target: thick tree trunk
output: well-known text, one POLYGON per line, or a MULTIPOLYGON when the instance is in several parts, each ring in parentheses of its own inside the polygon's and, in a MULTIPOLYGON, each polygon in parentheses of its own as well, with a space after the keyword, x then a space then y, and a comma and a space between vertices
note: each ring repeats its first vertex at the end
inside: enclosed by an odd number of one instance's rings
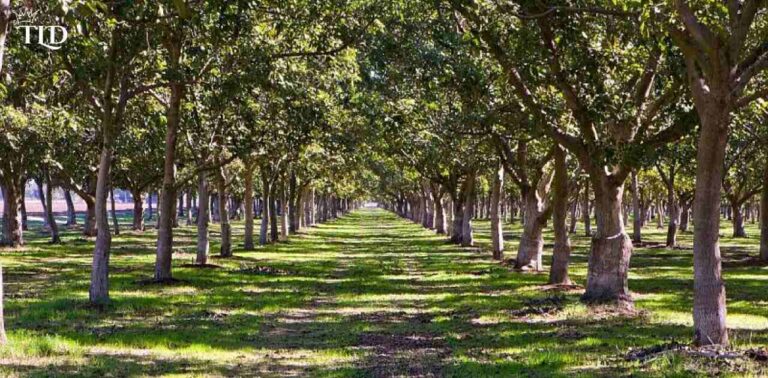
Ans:
POLYGON ((515 265, 516 269, 539 271, 543 269, 542 261, 543 249, 543 228, 548 214, 545 214, 544 204, 544 200, 534 188, 529 188, 523 191, 523 197, 525 209, 525 216, 521 238, 519 243, 515 265))
POLYGON ((475 185, 476 173, 472 171, 467 177, 465 184, 464 197, 464 207, 461 228, 461 246, 465 247, 474 246, 472 221, 475 211, 475 185))
POLYGON ((731 207, 733 216, 732 216, 733 238, 743 238, 747 237, 747 235, 744 226, 744 221, 742 209, 743 203, 739 201, 731 201, 731 207))
MULTIPOLYGON (((701 125, 698 141, 697 154, 696 183, 693 214, 694 218, 694 342, 700 345, 719 344, 724 345, 728 344, 728 336, 726 326, 726 293, 721 271, 721 257, 719 245, 719 216, 724 160, 729 122, 728 107, 723 103, 709 102, 705 104, 696 103, 701 125)), ((728 95, 721 95, 724 100, 728 95)))
POLYGON ((132 229, 135 231, 144 231, 144 214, 142 194, 139 190, 132 191, 133 205, 133 216, 132 229))
POLYGON ((2 241, 0 244, 12 247, 18 247, 24 244, 23 233, 20 217, 20 193, 23 189, 22 185, 18 182, 21 180, 7 180, 3 185, 3 197, 4 205, 3 218, 2 241))
POLYGON ((433 201, 433 211, 435 215, 435 229, 437 234, 445 235, 447 231, 446 228, 446 222, 444 208, 444 193, 437 187, 432 191, 434 200, 433 201))
POLYGON ((204 172, 198 172, 198 205, 197 228, 197 239, 196 264, 201 265, 207 264, 210 246, 209 239, 209 230, 210 212, 209 205, 210 201, 209 196, 207 174, 204 172))
POLYGON ((560 146, 555 146, 555 172, 553 182, 553 225, 555 237, 553 253, 553 258, 549 278, 549 283, 567 285, 571 284, 568 272, 571 250, 566 222, 568 207, 568 176, 565 158, 565 153, 560 146))
POLYGON ((86 210, 84 223, 83 234, 85 236, 92 237, 97 235, 97 228, 98 226, 96 220, 96 206, 95 199, 91 198, 82 198, 86 204, 86 210))
POLYGON ((65 188, 64 192, 65 200, 67 208, 67 221, 66 226, 69 227, 77 225, 76 211, 75 209, 74 202, 72 196, 71 191, 65 188))
POLYGON ((502 220, 500 213, 501 198, 504 179, 504 171, 503 166, 500 166, 495 174, 494 174, 491 186, 491 199, 490 212, 491 228, 492 248, 493 258, 500 261, 503 259, 504 243, 502 220))
POLYGON ((631 306, 632 301, 627 284, 629 264, 633 247, 630 239, 625 231, 622 215, 623 182, 612 176, 606 176, 601 167, 597 167, 590 174, 595 192, 595 204, 596 232, 592 239, 591 251, 588 263, 587 284, 583 300, 590 302, 614 302, 631 306))
POLYGON ((633 171, 631 174, 632 205, 633 211, 633 234, 632 241, 635 243, 641 243, 642 239, 642 231, 643 219, 642 210, 640 204, 640 195, 638 185, 637 172, 633 171))

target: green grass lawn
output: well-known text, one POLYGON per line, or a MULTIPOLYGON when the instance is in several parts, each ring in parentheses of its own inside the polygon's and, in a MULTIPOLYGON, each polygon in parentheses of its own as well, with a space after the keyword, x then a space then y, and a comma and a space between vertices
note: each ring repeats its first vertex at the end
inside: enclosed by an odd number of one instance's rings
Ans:
MULTIPOLYGON (((46 236, 33 231, 27 234, 28 244, 23 250, 4 250, 2 256, 6 285, 6 324, 11 344, 0 352, 0 376, 361 376, 618 376, 761 375, 768 374, 768 364, 749 361, 696 358, 670 353, 648 362, 628 362, 623 357, 629 349, 691 340, 692 272, 691 234, 680 235, 682 250, 651 246, 635 249, 629 284, 640 312, 636 315, 620 315, 583 306, 578 300, 580 289, 559 292, 546 289, 547 274, 519 273, 490 259, 487 221, 476 221, 479 248, 462 249, 410 222, 380 210, 362 210, 293 237, 290 242, 242 251, 242 223, 234 224, 235 258, 210 260, 220 268, 194 268, 194 227, 177 228, 173 270, 180 283, 162 286, 145 282, 153 273, 155 232, 122 234, 114 239, 111 260, 111 293, 114 303, 104 311, 87 306, 92 240, 83 240, 75 230, 66 232, 63 245, 48 245, 46 236), (563 305, 546 314, 525 314, 532 300, 562 296, 563 305)), ((722 238, 729 305, 729 325, 735 349, 768 345, 768 267, 751 265, 746 259, 757 254, 758 228, 748 224, 749 239, 722 238)), ((572 235, 574 249, 570 277, 583 286, 589 239, 572 235)), ((506 225, 508 257, 514 257, 520 225, 506 225)), ((643 231, 648 242, 663 242, 665 234, 653 225, 643 231)), ((548 231, 546 251, 551 250, 552 234, 548 231)), ((730 235, 729 225, 723 222, 723 234, 730 235)))

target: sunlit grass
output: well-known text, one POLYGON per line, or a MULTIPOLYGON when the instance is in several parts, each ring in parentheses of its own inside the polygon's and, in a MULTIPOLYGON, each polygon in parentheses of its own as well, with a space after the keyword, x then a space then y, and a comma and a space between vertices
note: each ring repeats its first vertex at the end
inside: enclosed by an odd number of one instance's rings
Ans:
MULTIPOLYGON (((671 355, 643 364, 622 360, 628 348, 640 348, 675 340, 686 343, 692 337, 692 268, 691 233, 679 237, 683 249, 635 248, 629 285, 641 314, 627 317, 595 312, 579 302, 580 290, 565 291, 563 308, 548 314, 515 315, 515 311, 524 309, 526 300, 554 295, 542 289, 548 274, 518 273, 489 259, 488 221, 475 221, 478 248, 463 249, 445 242, 443 238, 386 212, 365 210, 299 234, 288 242, 242 251, 242 223, 234 222, 235 258, 215 258, 219 245, 211 245, 213 270, 185 267, 194 259, 194 227, 177 228, 173 275, 181 281, 171 285, 145 284, 153 273, 155 233, 150 224, 146 233, 127 232, 127 218, 121 235, 114 238, 111 265, 112 306, 102 311, 86 305, 92 244, 74 230, 66 231, 63 245, 49 245, 44 234, 29 232, 27 248, 2 253, 6 285, 6 323, 11 344, 0 352, 0 376, 80 375, 85 376, 389 376, 393 375, 482 376, 707 375, 711 364, 671 355)), ((729 324, 736 349, 768 344, 768 267, 738 265, 725 267, 729 299, 729 324)), ((748 223, 748 239, 722 238, 725 262, 757 252, 757 226, 748 223)), ((578 284, 584 284, 588 243, 581 230, 571 238, 574 248, 570 277, 578 284)), ((514 257, 520 224, 505 225, 507 257, 514 257)), ((765 374, 765 366, 742 362, 722 372, 765 374)), ((666 232, 651 225, 643 229, 646 242, 663 242, 666 232)), ((549 265, 552 235, 548 229, 545 265, 549 265)), ((722 235, 730 235, 730 224, 724 222, 722 235)), ((218 237, 216 224, 212 226, 212 241, 218 237)))

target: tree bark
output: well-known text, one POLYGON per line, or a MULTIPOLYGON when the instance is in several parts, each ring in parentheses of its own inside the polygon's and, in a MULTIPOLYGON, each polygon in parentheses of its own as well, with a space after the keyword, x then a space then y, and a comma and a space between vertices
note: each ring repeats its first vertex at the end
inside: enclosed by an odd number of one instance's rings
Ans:
POLYGON ((582 300, 589 302, 613 302, 623 305, 632 306, 632 301, 627 284, 629 263, 633 248, 631 240, 625 231, 622 215, 623 180, 603 172, 601 167, 595 167, 590 174, 595 192, 595 216, 597 225, 595 234, 592 238, 591 252, 589 257, 586 290, 582 300))
POLYGON ((269 195, 270 191, 270 181, 269 176, 266 170, 262 169, 261 175, 262 179, 262 202, 260 232, 260 239, 259 241, 260 245, 265 245, 269 242, 268 235, 268 229, 270 214, 270 209, 268 204, 272 201, 269 195))
POLYGON ((553 181, 553 225, 555 237, 552 263, 549 278, 549 283, 553 284, 570 285, 571 283, 568 273, 568 269, 571 251, 570 242, 566 225, 566 221, 568 208, 568 177, 564 151, 561 146, 556 146, 554 155, 555 163, 555 171, 553 181))
POLYGON ((232 256, 231 235, 231 226, 227 202, 229 197, 226 190, 226 182, 225 169, 223 166, 218 169, 217 185, 218 195, 217 193, 220 223, 221 237, 220 256, 225 258, 232 256))
POLYGON ((244 193, 245 221, 244 250, 252 250, 255 248, 254 243, 254 221, 253 200, 254 202, 253 193, 253 166, 251 162, 246 162, 244 176, 244 193))
POLYGON ((66 226, 69 227, 77 225, 76 211, 75 209, 74 202, 72 196, 71 191, 65 188, 64 192, 65 200, 67 207, 67 221, 66 226))
POLYGON ((144 214, 142 194, 139 190, 132 191, 133 205, 133 216, 132 229, 135 231, 144 231, 144 214))
MULTIPOLYGON (((543 251, 543 227, 549 214, 545 210, 544 198, 547 194, 543 192, 541 194, 536 188, 526 188, 522 190, 525 209, 525 217, 523 226, 523 230, 519 244, 515 264, 515 269, 539 271, 543 269, 542 261, 543 251)), ((541 178, 539 184, 548 179, 549 178, 541 178)))
POLYGON ((158 206, 159 215, 155 271, 154 279, 159 282, 172 280, 172 260, 174 209, 176 198, 176 184, 175 180, 176 170, 175 160, 177 135, 180 118, 180 110, 183 93, 183 85, 174 82, 171 86, 171 95, 167 112, 166 147, 164 161, 164 173, 162 187, 162 194, 158 206))
POLYGON ((733 217, 732 215, 733 238, 746 238, 747 236, 744 226, 744 220, 742 208, 744 204, 740 201, 731 201, 731 206, 733 217))
POLYGON ((759 250, 760 260, 764 262, 768 261, 768 164, 766 164, 763 171, 763 183, 761 191, 760 206, 759 216, 760 218, 760 246, 759 250))
POLYGON ((48 204, 46 199, 44 183, 42 179, 34 179, 37 186, 38 191, 38 195, 43 211, 43 229, 49 227, 48 221, 48 204))
POLYGON ((46 172, 46 216, 50 231, 51 241, 52 244, 56 244, 61 242, 58 225, 56 223, 53 211, 53 187, 51 183, 51 179, 50 174, 46 172))
POLYGON ((504 169, 502 165, 500 165, 496 173, 494 174, 491 186, 491 198, 490 211, 491 229, 492 247, 493 259, 500 261, 503 259, 504 245, 504 241, 502 221, 503 220, 500 216, 500 210, 502 192, 504 177, 504 169))
POLYGON ((186 196, 186 225, 189 226, 193 225, 193 200, 192 191, 191 189, 187 191, 186 196))
POLYGON ((464 206, 461 227, 461 246, 465 247, 474 246, 472 221, 475 209, 475 187, 476 173, 472 171, 467 177, 465 183, 464 198, 463 202, 464 206))
POLYGON ((86 210, 84 223, 83 234, 85 236, 92 237, 97 235, 97 230, 98 226, 96 220, 96 203, 94 198, 84 197, 83 199, 86 204, 86 210))
POLYGON ((115 236, 120 234, 119 223, 118 218, 116 212, 116 206, 114 194, 114 188, 111 188, 109 193, 110 197, 111 207, 111 212, 113 224, 114 232, 115 236))
POLYGON ((642 233, 643 217, 641 208, 640 203, 640 195, 638 185, 637 172, 633 170, 631 174, 632 205, 633 209, 633 234, 632 241, 635 243, 642 243, 642 233))
POLYGON ((209 205, 210 201, 208 187, 207 173, 203 172, 198 172, 198 206, 197 229, 197 239, 196 264, 201 265, 207 264, 210 246, 209 239, 209 232, 210 212, 209 205))
POLYGON ((586 178, 584 188, 584 196, 582 204, 582 214, 584 226, 584 235, 588 237, 592 236, 591 224, 590 215, 590 180, 586 178))
POLYGON ((669 180, 672 180, 669 188, 667 188, 668 194, 667 202, 669 209, 669 219, 667 231, 666 246, 669 248, 674 248, 677 244, 677 233, 680 221, 680 207, 675 194, 674 187, 674 178, 670 177, 669 180))
POLYGON ((3 186, 3 199, 4 203, 2 241, 0 244, 12 247, 18 247, 24 244, 23 233, 20 217, 20 191, 23 190, 19 180, 7 179, 3 186))
POLYGON ((288 214, 289 210, 288 199, 287 191, 283 183, 280 190, 281 197, 280 204, 281 208, 280 225, 280 241, 287 241, 288 239, 289 226, 288 225, 288 214))

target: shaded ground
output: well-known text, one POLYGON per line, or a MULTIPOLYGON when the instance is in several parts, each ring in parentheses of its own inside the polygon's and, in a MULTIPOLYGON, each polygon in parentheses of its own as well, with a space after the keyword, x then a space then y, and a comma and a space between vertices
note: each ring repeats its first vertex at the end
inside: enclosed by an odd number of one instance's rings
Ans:
MULTIPOLYGON (((494 262, 482 248, 461 249, 411 223, 379 210, 362 210, 284 242, 247 253, 237 248, 233 259, 211 259, 216 268, 202 269, 187 266, 194 258, 194 229, 178 228, 174 272, 180 282, 166 287, 141 283, 152 274, 154 235, 128 233, 115 238, 112 259, 112 307, 102 312, 86 306, 92 242, 70 231, 61 246, 46 245, 44 236, 34 237, 27 249, 2 253, 6 282, 6 314, 11 346, 0 353, 0 375, 5 376, 305 376, 649 376, 727 374, 768 374, 765 362, 723 361, 670 354, 648 361, 627 361, 623 358, 631 348, 646 348, 672 341, 687 342, 691 335, 691 251, 638 247, 632 261, 630 285, 641 313, 631 318, 588 309, 578 302, 579 289, 557 292, 545 290, 546 274, 520 274, 494 262)), ((757 250, 756 239, 723 239, 726 262, 735 261, 726 268, 729 300, 729 320, 735 347, 744 349, 768 344, 768 267, 739 263, 757 250)), ((575 237, 572 279, 584 285, 587 238, 575 237)), ((476 222, 481 246, 487 243, 487 222, 476 222)), ((519 227, 510 225, 508 249, 514 250, 519 227)), ((662 230, 646 229, 648 241, 663 240, 662 230)), ((242 229, 235 227, 235 241, 241 241, 242 229)), ((690 235, 682 235, 681 242, 690 246, 690 235)))

